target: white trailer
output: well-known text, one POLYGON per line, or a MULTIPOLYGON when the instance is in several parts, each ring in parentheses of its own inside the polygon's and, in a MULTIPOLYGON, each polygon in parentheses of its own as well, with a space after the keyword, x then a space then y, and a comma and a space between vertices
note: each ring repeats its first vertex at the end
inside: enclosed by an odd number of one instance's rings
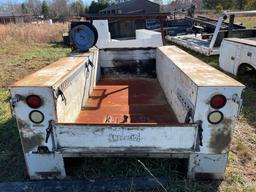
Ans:
POLYGON ((228 152, 236 117, 238 116, 241 105, 241 93, 244 88, 242 84, 185 52, 174 46, 165 46, 157 48, 152 47, 144 48, 122 48, 100 49, 92 48, 88 53, 80 54, 72 54, 16 82, 10 86, 11 98, 11 104, 16 117, 28 173, 31 179, 41 179, 62 178, 66 177, 64 158, 73 157, 91 157, 124 156, 160 158, 184 158, 188 160, 188 177, 193 179, 202 178, 221 179, 224 175, 226 165, 228 161, 228 152))
POLYGON ((220 68, 227 72, 237 75, 243 74, 247 69, 251 69, 256 70, 256 38, 247 39, 231 38, 226 38, 228 39, 224 39, 221 45, 221 53, 219 58, 220 68))

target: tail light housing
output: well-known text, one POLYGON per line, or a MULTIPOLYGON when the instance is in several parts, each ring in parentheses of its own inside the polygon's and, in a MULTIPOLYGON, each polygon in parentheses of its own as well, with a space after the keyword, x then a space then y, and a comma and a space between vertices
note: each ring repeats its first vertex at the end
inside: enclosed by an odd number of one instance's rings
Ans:
POLYGON ((26 102, 28 106, 34 109, 36 109, 42 106, 42 99, 37 95, 30 95, 26 98, 26 102))
POLYGON ((210 103, 211 107, 215 109, 219 109, 225 106, 227 101, 226 97, 223 95, 222 95, 218 94, 220 95, 216 95, 212 97, 210 103))

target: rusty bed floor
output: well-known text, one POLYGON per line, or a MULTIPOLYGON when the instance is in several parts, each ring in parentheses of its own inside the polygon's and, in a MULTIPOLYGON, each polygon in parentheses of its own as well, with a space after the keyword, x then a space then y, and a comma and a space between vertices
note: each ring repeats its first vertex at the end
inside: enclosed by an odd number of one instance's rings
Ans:
POLYGON ((168 124, 178 123, 174 113, 170 107, 159 84, 157 79, 137 77, 138 78, 116 78, 116 79, 104 77, 98 82, 91 95, 84 106, 75 123, 98 124, 163 124, 161 125, 168 124))

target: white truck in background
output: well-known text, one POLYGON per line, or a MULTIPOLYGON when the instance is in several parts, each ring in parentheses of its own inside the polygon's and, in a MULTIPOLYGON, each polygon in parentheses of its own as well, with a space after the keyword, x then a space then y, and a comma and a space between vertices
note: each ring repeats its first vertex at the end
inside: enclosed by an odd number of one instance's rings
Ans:
POLYGON ((244 74, 247 70, 256 70, 256 38, 245 39, 233 38, 226 38, 228 39, 224 39, 221 45, 220 52, 219 62, 220 64, 220 68, 225 71, 231 73, 235 75, 240 75, 244 74))
MULTIPOLYGON (((162 42, 154 46, 142 46, 140 42, 134 47, 135 40, 129 48, 127 41, 121 48, 122 41, 118 46, 92 48, 86 53, 74 53, 10 85, 11 99, 11 104, 16 117, 28 173, 31 179, 43 179, 62 178, 66 177, 64 158, 77 157, 98 157, 115 156, 161 158, 178 158, 187 159, 188 164, 187 171, 188 177, 194 179, 204 178, 217 179, 223 178, 228 160, 228 153, 235 122, 241 106, 241 96, 244 86, 240 83, 175 46, 161 46, 162 42)), ((148 38, 143 42, 150 42, 150 36, 144 35, 148 38)), ((150 34, 151 32, 143 31, 150 34)))

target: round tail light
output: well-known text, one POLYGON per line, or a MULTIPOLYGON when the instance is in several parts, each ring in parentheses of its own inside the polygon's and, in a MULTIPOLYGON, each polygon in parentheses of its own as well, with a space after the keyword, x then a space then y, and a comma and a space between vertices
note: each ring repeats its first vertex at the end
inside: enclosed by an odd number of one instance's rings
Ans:
POLYGON ((219 109, 225 106, 225 105, 227 101, 226 97, 223 95, 216 95, 212 97, 210 103, 211 107, 215 109, 219 109))
POLYGON ((29 117, 29 118, 33 123, 38 124, 42 123, 44 121, 44 117, 43 113, 37 110, 34 110, 30 112, 29 117))
POLYGON ((216 124, 220 123, 223 119, 223 113, 219 111, 215 111, 211 112, 208 116, 208 121, 212 124, 216 124))
POLYGON ((30 107, 35 109, 41 107, 42 103, 42 101, 40 97, 36 95, 31 95, 26 98, 26 102, 28 105, 30 107))

